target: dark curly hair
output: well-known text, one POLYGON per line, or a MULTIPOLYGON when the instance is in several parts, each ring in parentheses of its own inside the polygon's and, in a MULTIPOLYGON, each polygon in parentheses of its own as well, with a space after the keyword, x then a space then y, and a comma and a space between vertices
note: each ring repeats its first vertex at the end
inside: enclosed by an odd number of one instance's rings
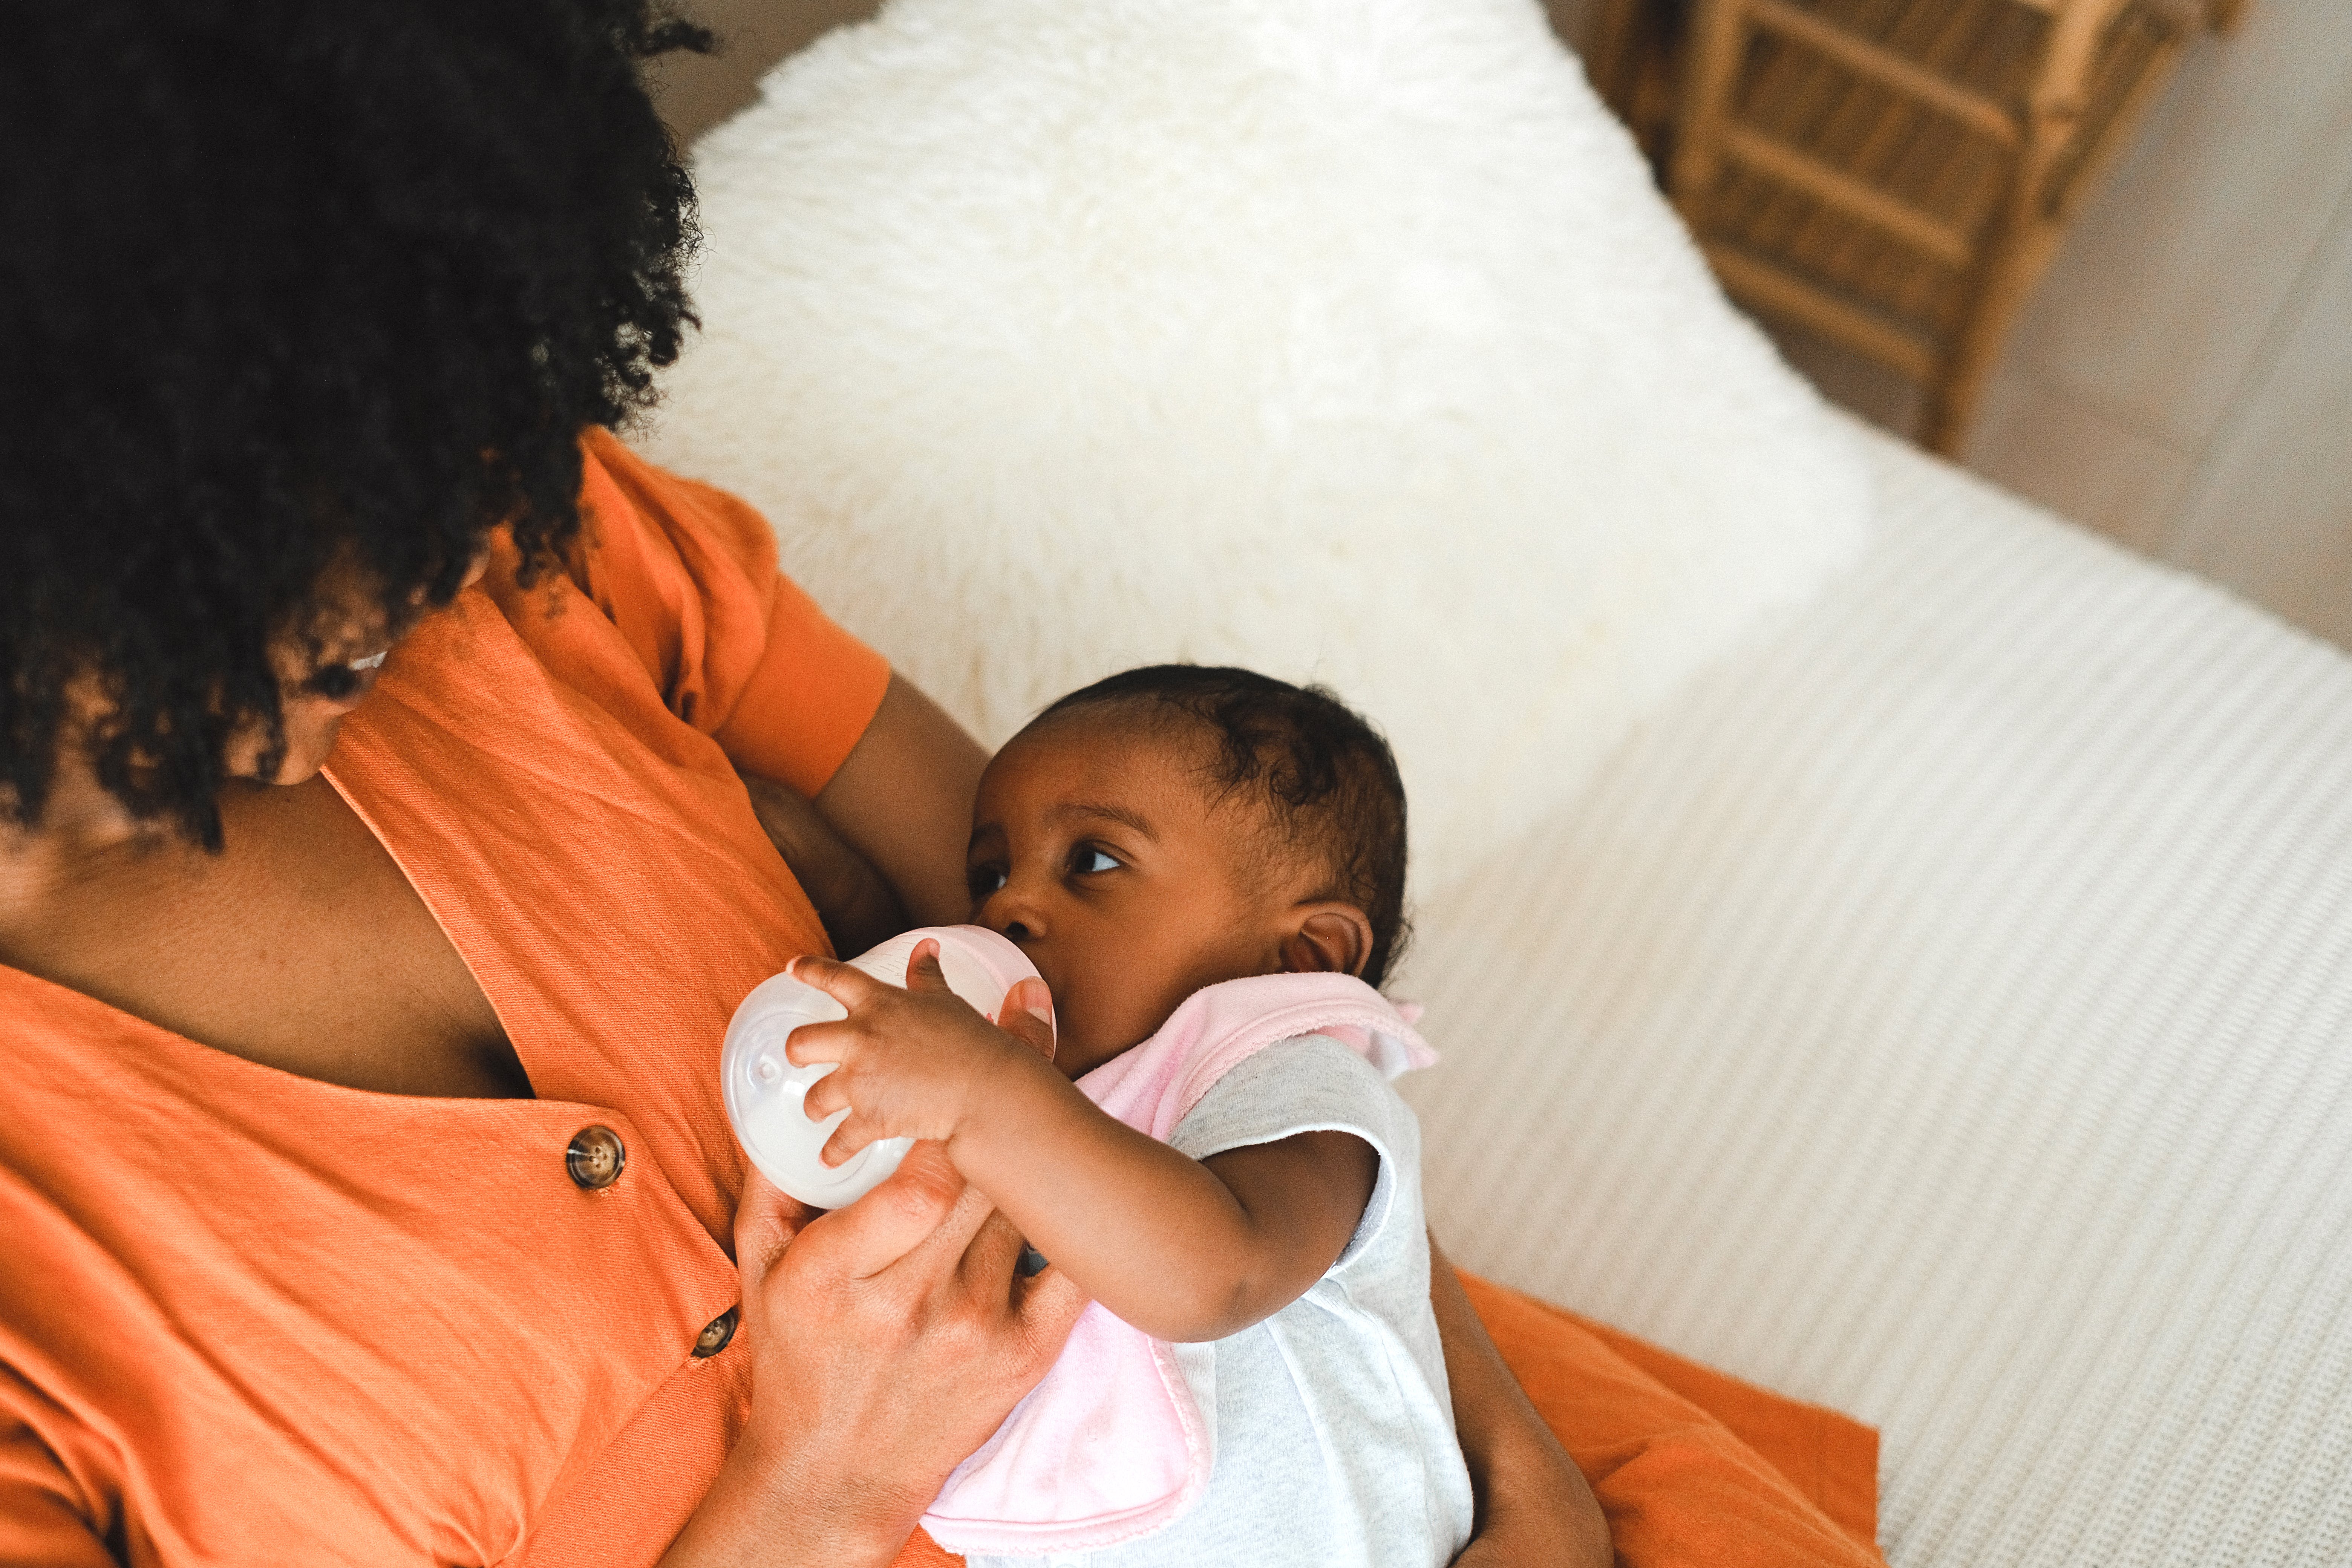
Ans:
POLYGON ((225 745, 257 721, 273 773, 285 745, 271 643, 309 636, 324 574, 354 574, 394 629, 454 595, 490 527, 509 522, 528 569, 556 557, 576 529, 583 428, 618 423, 648 400, 651 371, 675 358, 691 318, 680 270, 694 238, 691 185, 638 78, 644 58, 709 37, 634 0, 74 0, 14 13, 0 65, 0 139, 11 163, 0 197, 0 331, 9 359, 0 437, 0 811, 26 826, 40 820, 69 722, 68 688, 94 681, 109 716, 91 742, 100 783, 134 814, 217 848, 225 745))
POLYGON ((1372 929, 1372 944, 1362 977, 1377 988, 1400 957, 1410 935, 1403 907, 1407 858, 1406 796, 1391 750, 1375 727, 1325 687, 1298 687, 1240 668, 1170 664, 1129 669, 1066 695, 1042 710, 1033 725, 1087 708, 1129 708, 1197 726, 1216 743, 1208 778, 1223 796, 1246 795, 1265 811, 1276 841, 1286 851, 1312 856, 1327 875, 1321 896, 1343 900, 1362 910, 1372 929))

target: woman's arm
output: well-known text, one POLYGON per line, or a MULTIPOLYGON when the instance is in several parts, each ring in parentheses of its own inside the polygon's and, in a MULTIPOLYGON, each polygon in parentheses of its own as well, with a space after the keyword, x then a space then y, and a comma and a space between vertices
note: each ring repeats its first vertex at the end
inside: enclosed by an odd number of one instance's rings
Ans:
POLYGON ((892 1177, 855 1205, 813 1220, 753 1172, 738 1212, 735 1242, 744 1286, 742 1331, 754 1359, 751 1417, 710 1489, 663 1560, 663 1568, 764 1568, 776 1563, 824 1563, 828 1568, 880 1568, 898 1555, 952 1468, 982 1444, 1052 1363, 1085 1301, 1057 1269, 1024 1279, 1014 1273, 1021 1238, 956 1173, 937 1146, 917 1145, 892 1177))
POLYGON ((814 802, 784 784, 737 767, 761 824, 815 909, 837 954, 856 955, 915 924, 945 926, 967 920, 971 907, 964 869, 972 800, 987 754, 961 728, 910 683, 893 673, 881 704, 859 741, 814 802))
POLYGON ((957 722, 910 682, 894 672, 879 708, 854 749, 814 798, 815 811, 846 845, 879 873, 908 916, 918 925, 961 924, 971 912, 965 870, 973 803, 988 753, 957 722))
POLYGON ((1607 1523, 1587 1481, 1532 1405, 1496 1350, 1433 1235, 1430 1240, 1432 1298, 1447 1370, 1458 1437, 1471 1479, 1476 1508, 1473 1543, 1455 1560, 1458 1568, 1498 1568, 1538 1563, 1570 1568, 1607 1568, 1614 1561, 1607 1523))
POLYGON ((818 915, 835 954, 858 954, 907 929, 910 923, 897 894, 867 860, 846 843, 814 805, 789 785, 739 770, 757 818, 818 915))

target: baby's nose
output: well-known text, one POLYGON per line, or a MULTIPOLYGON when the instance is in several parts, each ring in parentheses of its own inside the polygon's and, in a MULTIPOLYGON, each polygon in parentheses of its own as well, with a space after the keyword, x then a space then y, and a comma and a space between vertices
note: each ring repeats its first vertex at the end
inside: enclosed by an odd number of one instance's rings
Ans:
POLYGON ((1017 943, 1023 943, 1035 939, 1039 931, 1036 911, 1005 888, 1000 888, 982 900, 972 917, 972 923, 980 924, 1017 943))

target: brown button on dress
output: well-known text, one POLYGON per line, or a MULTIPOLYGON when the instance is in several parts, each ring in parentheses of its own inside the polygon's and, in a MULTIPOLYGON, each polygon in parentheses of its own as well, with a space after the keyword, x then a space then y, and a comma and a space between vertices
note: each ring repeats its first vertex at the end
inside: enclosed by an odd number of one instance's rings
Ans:
POLYGON ((740 1320, 740 1309, 731 1308, 706 1326, 697 1339, 691 1353, 695 1359, 707 1359, 719 1353, 730 1342, 740 1320))
POLYGON ((595 1191, 609 1187, 621 1177, 626 1160, 625 1147, 617 1134, 603 1125, 589 1125, 574 1134, 565 1152, 566 1168, 572 1181, 583 1190, 595 1191))

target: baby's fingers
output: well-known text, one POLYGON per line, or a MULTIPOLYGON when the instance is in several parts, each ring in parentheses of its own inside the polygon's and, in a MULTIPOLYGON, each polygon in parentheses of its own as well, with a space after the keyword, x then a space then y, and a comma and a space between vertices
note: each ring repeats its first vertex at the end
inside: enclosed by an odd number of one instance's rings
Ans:
POLYGON ((855 1056, 861 1037, 856 1026, 846 1019, 828 1022, 800 1025, 792 1030, 785 1042, 785 1056, 793 1065, 803 1067, 845 1061, 855 1056))
POLYGON ((907 989, 912 992, 951 992, 940 961, 940 947, 937 940, 927 938, 918 943, 909 957, 906 976, 907 989))
POLYGON ((867 1119, 853 1112, 830 1136, 820 1152, 820 1162, 828 1168, 838 1167, 882 1135, 867 1119))
POLYGON ((785 973, 827 994, 853 1013, 860 1006, 895 989, 850 965, 814 955, 803 955, 794 958, 788 965, 785 973))
POLYGON ((804 1114, 813 1121, 821 1121, 835 1112, 851 1106, 850 1097, 841 1073, 836 1070, 819 1079, 809 1086, 803 1097, 803 1107, 804 1114))

